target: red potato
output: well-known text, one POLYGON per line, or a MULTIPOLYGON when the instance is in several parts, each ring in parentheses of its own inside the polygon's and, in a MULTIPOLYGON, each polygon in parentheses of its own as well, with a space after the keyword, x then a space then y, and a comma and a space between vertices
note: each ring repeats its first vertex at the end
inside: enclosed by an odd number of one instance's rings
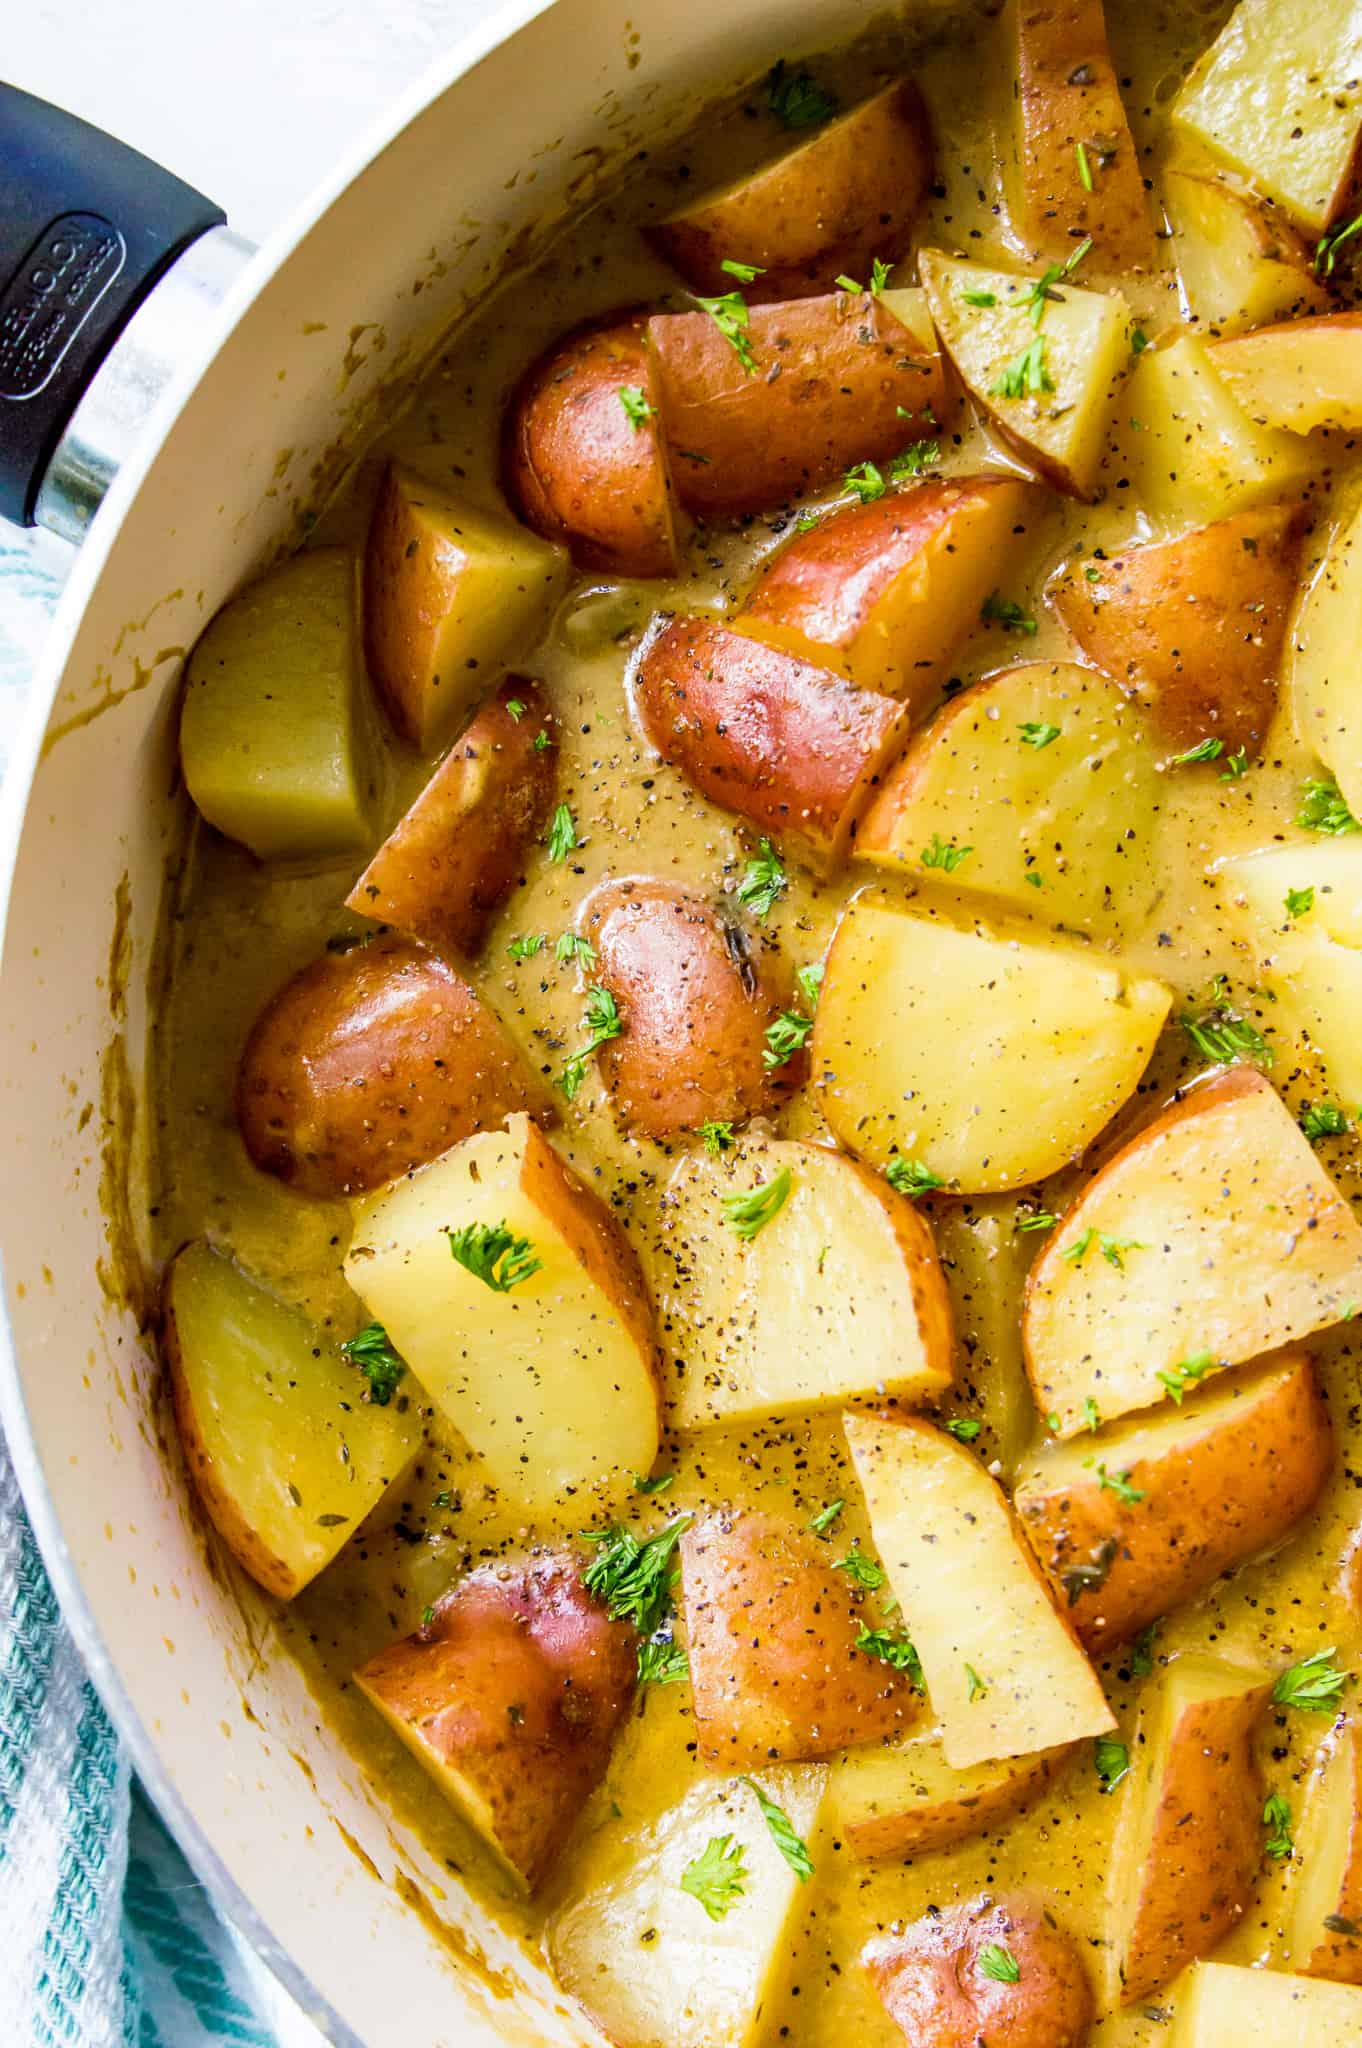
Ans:
POLYGON ((1123 106, 1107 38, 1102 0, 1015 0, 1011 12, 1015 73, 1016 145, 1018 160, 1015 225, 1035 254, 1062 263, 1085 235, 1094 237, 1094 263, 1112 272, 1153 266, 1156 243, 1137 152, 1123 106))
POLYGON ((846 1747, 908 1730, 920 1714, 920 1700, 902 1672, 856 1648, 857 1634, 872 1623, 845 1575, 835 1572, 829 1552, 802 1528, 782 1517, 750 1510, 713 1513, 688 1527, 680 1541, 684 1622, 700 1760, 714 1769, 736 1771, 828 1756, 846 1747))
POLYGON ((646 316, 637 313, 605 324, 593 323, 573 331, 529 368, 510 400, 503 431, 503 486, 527 525, 546 538, 567 544, 578 567, 624 577, 663 577, 678 573, 680 558, 670 465, 660 429, 658 386, 653 359, 645 345, 646 316), (633 419, 620 393, 640 392, 647 414, 633 419))
POLYGON ((933 152, 929 117, 915 84, 900 79, 774 161, 700 198, 645 231, 650 242, 698 294, 719 295, 733 289, 733 277, 721 268, 726 257, 760 268, 761 274, 742 288, 749 303, 765 303, 831 291, 840 275, 868 281, 873 260, 894 261, 907 251, 915 218, 931 184, 933 152))
POLYGON ((1046 594, 1083 653, 1147 709, 1159 739, 1179 752, 1207 738, 1221 738, 1226 751, 1261 745, 1275 708, 1277 674, 1299 566, 1303 527, 1300 508, 1278 505, 1243 511, 1179 537, 1073 565, 1053 579, 1046 594))
POLYGON ((606 885, 588 900, 582 928, 599 955, 595 978, 615 997, 623 1017, 623 1032, 600 1049, 597 1064, 623 1123, 660 1141, 713 1120, 739 1123, 775 1108, 782 1095, 803 1078, 806 1062, 799 1052, 775 1072, 765 1063, 766 1033, 782 1006, 766 983, 762 958, 740 926, 722 922, 703 902, 676 884, 646 878, 606 885))
POLYGON ((652 744, 709 800, 775 835, 795 835, 817 863, 840 858, 871 792, 908 738, 907 713, 892 700, 852 687, 820 668, 701 617, 668 622, 642 649, 633 686, 636 715, 652 744))
POLYGON ((526 1110, 543 1122, 552 1121, 551 1099, 492 1011, 440 957, 403 941, 380 939, 342 955, 326 954, 296 975, 266 1006, 247 1039, 238 1074, 235 1109, 243 1141, 254 1164, 308 1196, 335 1197, 370 1190, 433 1159, 474 1131, 497 1127, 511 1111, 526 1110))
POLYGON ((999 475, 919 482, 870 502, 843 506, 794 539, 770 560, 734 621, 739 631, 837 672, 858 686, 896 696, 918 709, 938 685, 959 642, 977 625, 982 605, 1027 537, 1027 517, 1039 495, 1026 481, 999 475))
POLYGON ((582 1585, 582 1561, 571 1549, 539 1552, 519 1562, 484 1566, 469 1574, 438 1602, 419 1631, 391 1645, 355 1673, 355 1682, 512 1874, 531 1890, 545 1877, 583 1805, 605 1773, 613 1739, 634 1695, 637 1639, 631 1624, 611 1621, 582 1585))
POLYGON ((446 950, 471 954, 479 947, 492 914, 520 874, 526 848, 540 832, 552 801, 556 775, 556 748, 536 744, 555 730, 548 704, 536 683, 513 675, 467 726, 410 808, 381 845, 345 900, 347 907, 416 939, 446 950))
POLYGON ((1362 311, 1352 310, 1314 318, 1286 320, 1216 344, 1211 351, 1211 360, 1250 419, 1270 427, 1304 433, 1323 427, 1354 434, 1362 425, 1362 311))
POLYGON ((749 372, 715 320, 706 312, 654 316, 647 324, 665 432, 672 456, 678 497, 700 516, 723 517, 766 509, 817 486, 862 460, 883 461, 945 419, 950 408, 939 344, 903 324, 880 296, 838 294, 752 308, 747 334, 754 368, 749 372))
POLYGON ((1076 1943, 1043 1909, 1028 1900, 996 1900, 988 1895, 932 1913, 898 1933, 871 1940, 861 1958, 888 2013, 912 2048, 980 2048, 986 2043, 1008 2048, 1085 2048, 1095 2015, 1092 1989, 1076 1943), (1016 1965, 1015 1979, 1005 1957, 1016 1965))

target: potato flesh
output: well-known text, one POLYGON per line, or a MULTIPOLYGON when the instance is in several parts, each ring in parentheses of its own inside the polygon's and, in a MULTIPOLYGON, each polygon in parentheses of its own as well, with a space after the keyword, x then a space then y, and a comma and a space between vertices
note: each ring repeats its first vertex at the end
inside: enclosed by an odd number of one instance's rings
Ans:
POLYGON ((1323 233, 1346 195, 1362 117, 1362 13, 1355 0, 1241 0, 1222 31, 1188 78, 1173 107, 1173 121, 1284 208, 1312 235, 1323 233))
POLYGON ((1242 408, 1259 424, 1300 434, 1323 428, 1352 432, 1362 425, 1362 315, 1346 313, 1316 320, 1288 322, 1215 345, 1212 361, 1242 408))
POLYGON ((326 547, 298 555, 241 592, 217 613, 189 657, 180 731, 181 763, 189 793, 207 822, 263 859, 329 860, 360 850, 367 841, 373 776, 362 758, 364 737, 355 565, 347 549, 326 547))
MULTIPOLYGON (((638 1828, 603 1828, 599 1854, 588 1857, 585 1877, 550 1928, 549 1948, 559 1981, 581 2002, 617 2048, 745 2048, 757 2037, 772 1980, 788 1951, 800 1882, 773 1842, 752 1790, 739 1778, 697 1784, 659 1817, 638 1828), (681 1888, 681 1876, 715 1838, 724 1835, 740 1846, 747 1880, 743 1891, 720 1920, 710 1920, 698 1900, 681 1888)), ((753 1779, 783 1809, 800 1838, 807 1840, 816 1825, 825 1782, 825 1767, 806 1765, 764 1770, 753 1779)))
POLYGON ((1146 350, 1140 357, 1125 394, 1128 417, 1140 424, 1123 432, 1122 447, 1132 492, 1144 511, 1185 528, 1189 521, 1212 521, 1302 487, 1316 464, 1314 455, 1294 436, 1257 425, 1239 406, 1203 342, 1186 335, 1166 348, 1146 350))
POLYGON ((1237 192, 1213 176, 1170 168, 1163 174, 1162 195, 1173 229, 1173 246, 1184 303, 1197 325, 1227 337, 1278 320, 1328 308, 1328 294, 1312 273, 1309 248, 1282 215, 1274 217, 1249 196, 1237 192))
POLYGON ((194 1421, 186 1456, 224 1538, 250 1572, 282 1597, 292 1597, 334 1558, 417 1451, 421 1432, 409 1398, 380 1405, 364 1399, 364 1378, 301 1312, 281 1302, 249 1279, 233 1261, 201 1241, 179 1253, 167 1275, 167 1311, 173 1323, 178 1402, 182 1388, 194 1421))
POLYGON ((844 1837, 852 1854, 860 1858, 909 1857, 934 1851, 991 1829, 1017 1812, 1047 1781, 1066 1750, 994 1761, 959 1771, 947 1763, 939 1729, 929 1729, 898 1742, 862 1744, 841 1754, 829 1767, 826 1819, 829 1830, 844 1837))
POLYGON ((718 1159, 697 1151, 682 1161, 670 1182, 660 1217, 656 1286, 660 1316, 683 1373, 671 1407, 675 1426, 684 1430, 889 1396, 912 1403, 930 1398, 951 1385, 952 1348, 949 1309, 929 1229, 903 1197, 877 1189, 860 1169, 832 1149, 795 1142, 744 1140, 718 1159), (742 1240, 724 1214, 724 1199, 768 1182, 788 1167, 792 1190, 778 1213, 751 1240, 742 1240))
POLYGON ((918 263, 937 330, 963 381, 986 414, 994 419, 1020 453, 1058 487, 1087 497, 1095 485, 1111 408, 1129 360, 1129 310, 1119 294, 1097 294, 1065 282, 1062 297, 1048 302, 1039 330, 1029 312, 1035 279, 923 250, 918 263), (1042 338, 1051 390, 1009 399, 995 390, 1009 363, 1042 338), (967 304, 964 293, 993 294, 994 305, 967 304))
POLYGON ((1352 497, 1330 529, 1324 558, 1301 596, 1291 632, 1287 687, 1298 737, 1330 769, 1355 816, 1362 812, 1362 681, 1358 674, 1357 649, 1362 637, 1362 497, 1352 497))
POLYGON ((579 1184, 564 1181, 555 1154, 525 1116, 512 1116, 506 1132, 483 1132, 359 1205, 346 1275, 429 1393, 508 1493, 532 1510, 586 1512, 567 1490, 604 1484, 627 1488, 630 1471, 648 1472, 656 1455, 658 1431, 655 1381, 639 1303, 625 1300, 619 1272, 605 1262, 592 1236, 613 1223, 579 1184), (503 1293, 489 1286, 452 1257, 447 1231, 497 1223, 529 1241, 542 1268, 503 1293), (541 1172, 547 1155, 549 1190, 557 1213, 546 1212, 541 1172))
POLYGON ((1097 1678, 1053 1604, 1001 1491, 975 1453, 924 1421, 888 1422, 849 1414, 843 1419, 847 1442, 865 1497, 875 1544, 921 1662, 948 1765, 961 1769, 1105 1733, 1116 1725, 1097 1678))
POLYGON ((965 818, 975 847, 951 879, 955 888, 1041 920, 1115 936, 1138 925, 1152 908, 1161 882, 1154 862, 1154 836, 1161 803, 1161 780, 1139 715, 1103 677, 1070 663, 1028 663, 985 679, 960 693, 916 739, 878 792, 857 832, 855 854, 881 868, 926 877, 921 855, 938 839, 949 843, 965 818), (1060 728, 1041 748, 1027 742, 1025 726, 1060 728))
POLYGON ((1362 1230, 1272 1086, 1249 1069, 1239 1068, 1190 1096, 1135 1138, 1104 1167, 1051 1236, 1029 1279, 1023 1334, 1036 1402, 1065 1438, 1087 1427, 1084 1402, 1094 1401, 1104 1422, 1167 1398, 1161 1378, 1186 1359, 1209 1351, 1217 1368, 1253 1358, 1337 1322, 1362 1299, 1362 1230), (1116 1260, 1102 1255, 1102 1238, 1118 1246, 1116 1260), (1074 1248, 1087 1230, 1093 1233, 1081 1257, 1074 1248))
POLYGON ((1268 1969, 1198 1961, 1180 1985, 1170 2048, 1289 2048, 1362 2048, 1362 1991, 1268 1969))
POLYGON ((1271 1019, 1279 1034, 1295 1033, 1322 1060, 1329 1088, 1344 1102, 1362 1101, 1362 1037, 1356 1020, 1362 1015, 1362 840, 1349 836, 1343 840, 1307 842, 1225 861, 1217 870, 1219 886, 1252 951, 1254 981, 1276 997, 1271 1019), (1313 890, 1311 906, 1293 916, 1286 909, 1287 892, 1313 890))
POLYGON ((942 915, 860 897, 843 914, 827 964, 813 1036, 812 1070, 828 1120, 842 1144, 883 1170, 895 1154, 922 1161, 959 1192, 997 1192, 1043 1178, 1085 1149, 1135 1089, 1170 1006, 1167 988, 1073 949, 1028 941, 983 927, 962 928, 942 915))
POLYGON ((988 1435, 988 1450, 997 1456, 1009 1478, 1034 1435, 1035 1413, 1021 1345, 1020 1312, 1026 1275, 1035 1249, 1035 1238, 1019 1229, 1024 1212, 1014 1200, 942 1204, 931 1220, 950 1296, 961 1353, 959 1375, 963 1392, 974 1399, 988 1435))
POLYGON ((1293 1968, 1305 1976, 1354 1985, 1362 1985, 1362 1939, 1326 1924, 1327 1919, 1358 1924, 1362 1909, 1362 1786, 1359 1781, 1359 1725, 1353 1717, 1337 1721, 1321 1745, 1309 1782, 1297 1836, 1299 1863, 1288 1899, 1287 1956, 1293 1968))

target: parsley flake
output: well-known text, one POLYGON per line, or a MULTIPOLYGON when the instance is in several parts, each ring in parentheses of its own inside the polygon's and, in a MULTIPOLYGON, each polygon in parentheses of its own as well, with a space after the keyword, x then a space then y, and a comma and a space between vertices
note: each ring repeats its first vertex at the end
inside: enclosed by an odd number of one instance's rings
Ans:
POLYGON ((1219 778, 1222 782, 1233 782, 1239 780, 1246 774, 1248 765, 1247 749, 1241 746, 1224 758, 1224 766, 1219 778))
POLYGON ((1312 778, 1304 784, 1302 805, 1295 822, 1304 829, 1331 836, 1341 836, 1358 832, 1362 827, 1351 812, 1332 778, 1312 778))
POLYGON ((1010 1950, 1001 1944, 991 1943, 981 1948, 976 1959, 976 1967, 982 1976, 999 1983, 1018 1983, 1021 1975, 1020 1965, 1010 1950))
POLYGON ((813 1019, 792 1011, 781 1011, 766 1031, 763 1064, 769 1070, 779 1069, 805 1047, 813 1029, 813 1019))
POLYGON ((1266 1801, 1262 1813, 1262 1821, 1269 1834, 1263 1845, 1265 1855, 1274 1860, 1286 1860, 1294 1854, 1294 1845, 1291 1832, 1292 1815, 1289 1804, 1280 1794, 1272 1793, 1266 1801))
POLYGON ((966 1443, 974 1442, 981 1433, 982 1425, 979 1420, 971 1418, 951 1418, 946 1421, 945 1426, 946 1432, 959 1441, 966 1443))
POLYGON ((974 849, 971 845, 961 847, 944 842, 938 833, 934 833, 928 846, 922 849, 920 857, 922 866, 929 869, 940 869, 947 873, 953 873, 974 849))
POLYGON ((706 1153, 713 1157, 719 1156, 735 1143, 734 1127, 730 1121, 706 1120, 700 1128, 700 1136, 706 1153))
POLYGON ((1061 727, 1052 723, 1037 721, 1022 721, 1019 726, 1023 744, 1027 745, 1038 751, 1043 749, 1060 736, 1061 727))
POLYGON ((889 485, 877 464, 867 460, 856 465, 846 472, 843 478, 843 488, 847 493, 854 494, 862 505, 872 503, 886 494, 889 485))
POLYGON ((986 1696, 988 1691, 987 1684, 970 1664, 966 1663, 964 1667, 968 1682, 968 1701, 971 1705, 978 1699, 986 1696))
POLYGON ((1000 591, 995 589, 985 600, 980 613, 981 620, 986 623, 997 623, 1009 631, 1019 631, 1028 636, 1035 636, 1038 631, 1037 620, 1015 601, 1003 598, 1000 591))
POLYGON ((1349 1123, 1346 1113, 1339 1105, 1328 1101, 1305 1104, 1300 1120, 1301 1129, 1312 1144, 1326 1137, 1343 1135, 1349 1130, 1349 1123))
POLYGON ((997 300, 995 292, 984 289, 967 289, 962 294, 963 302, 975 308, 986 309, 996 306, 997 300))
POLYGON ((1211 1351, 1202 1351, 1181 1360, 1167 1372, 1158 1372, 1156 1376, 1176 1405, 1181 1405, 1188 1387, 1196 1384, 1214 1368, 1216 1361, 1211 1351))
POLYGON ((780 856, 768 839, 763 838, 759 843, 759 854, 749 862, 742 882, 737 891, 737 900, 750 909, 758 919, 764 919, 788 886, 788 875, 780 856))
POLYGON ((1338 1670, 1333 1661, 1338 1653, 1333 1647, 1316 1652, 1290 1667, 1278 1677, 1271 1694, 1273 1704, 1296 1708, 1301 1711, 1328 1714, 1334 1712, 1349 1675, 1338 1670))
POLYGON ((1080 141, 1075 144, 1074 151, 1080 182, 1084 191, 1090 194, 1095 190, 1091 166, 1084 142, 1080 141))
POLYGON ((1104 1464, 1099 1463, 1096 1468, 1099 1489, 1112 1492, 1122 1505, 1135 1505, 1147 1498, 1147 1492, 1130 1484, 1129 1470, 1122 1474, 1114 1475, 1108 1473, 1104 1464))
POLYGON ((1247 1059, 1267 1068, 1275 1063, 1275 1052, 1258 1029, 1225 1001, 1223 977, 1216 977, 1213 1005, 1200 1015, 1189 1012, 1180 1012, 1179 1023, 1198 1053, 1206 1060, 1218 1063, 1231 1063, 1247 1059))
POLYGON ((858 1550, 853 1550, 833 1564, 833 1570, 845 1572, 851 1583, 862 1589, 873 1591, 879 1590, 885 1584, 885 1574, 881 1565, 858 1550))
POLYGON ((1224 743, 1220 738, 1208 737, 1174 757, 1171 766, 1188 765, 1215 760, 1222 754, 1224 743))
POLYGON ((1110 1793, 1128 1773, 1130 1767, 1128 1746, 1120 1741, 1107 1737, 1098 1737, 1094 1745, 1094 1766, 1104 1793, 1110 1793))
POLYGON ((856 1638, 855 1647, 865 1655, 884 1662, 907 1676, 912 1686, 920 1693, 926 1688, 920 1659, 913 1644, 905 1638, 896 1636, 886 1629, 871 1630, 863 1627, 856 1638))
POLYGON ((763 274, 765 267, 727 258, 721 260, 720 267, 724 272, 733 276, 743 283, 750 283, 763 274))
POLYGON ((696 304, 713 320, 719 331, 734 349, 745 372, 749 376, 756 373, 756 361, 749 335, 749 310, 740 292, 734 291, 711 297, 696 295, 696 304))
POLYGON ((557 865, 565 862, 578 843, 576 826, 571 809, 566 803, 559 803, 553 812, 545 842, 549 861, 557 865))
POLYGON ((810 1519, 808 1526, 811 1531, 820 1535, 827 1533, 845 1508, 845 1500, 840 1498, 827 1504, 810 1519))
POLYGON ((886 1179, 896 1192, 914 1200, 945 1185, 944 1180, 920 1160, 895 1155, 885 1170, 886 1179))
POLYGON ((1056 387, 1047 366, 1045 337, 1038 334, 1030 344, 1002 366, 997 380, 990 388, 989 395, 1015 400, 1054 392, 1056 387))
POLYGON ((507 953, 515 961, 520 962, 535 956, 543 949, 546 943, 546 937, 542 934, 520 935, 507 944, 507 953))
POLYGON ((641 387, 633 386, 622 386, 617 390, 621 405, 632 431, 635 432, 653 416, 654 410, 641 387))
POLYGON ((1341 245, 1362 231, 1362 214, 1358 214, 1347 224, 1322 236, 1316 246, 1313 263, 1316 274, 1328 277, 1333 275, 1338 251, 1341 245))
POLYGON ((799 129, 823 124, 838 111, 839 101, 834 93, 817 82, 806 68, 792 73, 782 58, 773 68, 766 79, 766 95, 768 108, 787 129, 799 129))
POLYGON ((560 964, 579 962, 586 971, 595 966, 597 955, 590 941, 572 932, 565 932, 559 936, 555 944, 555 957, 560 964))
POLYGON ((359 1369, 368 1384, 368 1399, 374 1405, 387 1407, 406 1368, 405 1363, 392 1344, 384 1326, 375 1320, 340 1345, 342 1355, 359 1369))
POLYGON ((745 1777, 740 1781, 753 1793, 772 1839, 783 1858, 803 1884, 814 1875, 814 1865, 806 1843, 798 1834, 784 1809, 769 1797, 753 1779, 745 1777))
POLYGON ((586 1063, 600 1046, 620 1036, 623 1030, 623 1021, 614 996, 603 987, 593 986, 586 993, 586 1006, 580 1027, 589 1034, 587 1043, 568 1058, 557 1084, 569 1101, 575 1099, 585 1075, 586 1063))
POLYGON ((745 1893, 747 1876, 742 1847, 730 1833, 711 1838, 699 1856, 686 1866, 680 1877, 681 1888, 697 1900, 711 1921, 721 1921, 745 1893))
POLYGON ((1299 890, 1288 889, 1284 901, 1288 916, 1294 918, 1305 915, 1312 909, 1314 901, 1314 889, 1312 885, 1299 890))
POLYGON ((769 1181, 747 1192, 723 1197, 723 1206, 727 1220, 740 1238, 749 1242, 777 1215, 789 1196, 792 1184, 792 1173, 789 1166, 782 1166, 769 1181))
POLYGON ((530 1240, 514 1235, 504 1221, 496 1225, 470 1224, 458 1229, 447 1228, 445 1232, 453 1259, 493 1291, 504 1294, 542 1269, 542 1261, 536 1256, 530 1240))
POLYGON ((824 964, 820 961, 803 965, 796 971, 795 980, 800 992, 811 1009, 816 1008, 825 972, 824 964))

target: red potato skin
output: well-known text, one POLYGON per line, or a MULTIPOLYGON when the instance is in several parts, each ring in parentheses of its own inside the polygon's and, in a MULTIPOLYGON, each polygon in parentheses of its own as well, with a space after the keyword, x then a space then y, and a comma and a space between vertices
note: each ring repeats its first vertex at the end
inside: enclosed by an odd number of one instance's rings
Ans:
POLYGON ((866 282, 875 258, 892 263, 907 251, 914 221, 931 183, 933 156, 930 122, 920 92, 910 80, 900 80, 740 183, 701 199, 646 230, 648 240, 698 294, 719 295, 733 289, 734 280, 721 264, 736 255, 763 273, 741 288, 750 305, 830 292, 841 274, 866 282))
POLYGON ((498 904, 520 876, 525 850, 540 834, 553 799, 557 769, 557 747, 535 748, 539 734, 555 735, 555 722, 538 684, 513 675, 472 719, 407 812, 382 844, 346 899, 347 907, 439 949, 469 955, 476 953, 498 904))
POLYGON ((726 517, 767 509, 818 486, 862 460, 884 460, 946 420, 951 410, 943 359, 935 340, 923 341, 869 294, 836 293, 751 308, 748 336, 756 367, 750 375, 715 321, 705 312, 653 316, 647 328, 678 496, 697 516, 726 517))
POLYGON ((903 706, 871 692, 858 690, 829 672, 702 618, 671 620, 641 651, 634 683, 635 712, 648 739, 708 800, 745 818, 764 832, 797 835, 816 862, 831 863, 840 858, 871 792, 908 740, 908 716, 903 706))
POLYGON ((604 1774, 615 1734, 633 1698, 636 1678, 636 1633, 628 1622, 612 1622, 582 1585, 583 1559, 570 1550, 541 1552, 525 1561, 479 1567, 438 1602, 424 1627, 380 1653, 356 1674, 358 1682, 412 1728, 437 1761, 457 1771, 488 1801, 502 1851, 532 1889, 550 1869, 582 1807, 604 1774))
POLYGON ((505 494, 527 524, 545 538, 567 545, 578 568, 619 576, 645 578, 675 576, 681 564, 669 461, 659 430, 659 391, 652 355, 645 345, 646 316, 633 314, 576 329, 529 368, 512 397, 504 422, 502 471, 505 494), (623 387, 639 388, 653 411, 635 428, 619 397, 623 387))
POLYGON ((1226 750, 1261 745, 1275 710, 1277 674, 1299 567, 1303 525, 1299 507, 1271 506, 1239 513, 1175 540, 1136 548, 1084 565, 1099 572, 1091 581, 1078 564, 1053 579, 1046 592, 1054 609, 1085 655, 1145 708, 1160 739, 1180 751, 1208 737, 1222 737, 1226 750))
POLYGON ((307 1196, 336 1197, 370 1190, 431 1160, 474 1131, 499 1126, 510 1111, 524 1110, 545 1123, 554 1117, 549 1092, 525 1063, 495 1014, 441 957, 403 941, 381 939, 343 955, 324 955, 292 979, 265 1008, 248 1037, 238 1075, 235 1113, 252 1163, 307 1196))
POLYGON ((624 1020, 623 1034, 600 1048, 598 1065, 619 1117, 628 1127, 661 1141, 712 1120, 740 1123, 771 1110, 804 1076, 806 1061, 801 1053, 773 1072, 764 1062, 766 1028, 777 1018, 781 1004, 767 984, 761 955, 738 925, 723 923, 702 901, 674 883, 645 879, 608 884, 588 899, 582 928, 599 955, 595 978, 615 997, 624 1020))
POLYGON ((1034 1903, 983 1898, 947 1908, 909 1925, 902 1934, 876 1938, 863 1950, 862 1961, 889 2015, 912 2048, 977 2048, 997 2042, 999 2048, 1086 2048, 1094 2020, 1093 1992, 1076 1943, 1034 1903), (1017 1982, 997 1982, 978 1965, 981 1952, 992 1945, 1007 1950, 1019 1967, 1017 1982))
POLYGON ((921 1711, 917 1696, 902 1673, 856 1649, 856 1635, 869 1623, 844 1575, 834 1572, 828 1549, 793 1522, 757 1511, 714 1513, 688 1527, 680 1542, 684 1622, 700 1761, 725 1772, 759 1768, 771 1762, 813 1759, 908 1729, 921 1711))

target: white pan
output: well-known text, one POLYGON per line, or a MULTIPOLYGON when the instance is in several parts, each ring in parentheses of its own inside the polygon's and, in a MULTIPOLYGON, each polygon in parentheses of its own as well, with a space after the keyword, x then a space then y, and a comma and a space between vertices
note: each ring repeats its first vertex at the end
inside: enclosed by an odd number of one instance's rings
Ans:
MULTIPOLYGON (((627 163, 635 148, 681 129, 705 98, 776 60, 849 38, 885 10, 857 0, 512 0, 459 46, 265 249, 253 255, 204 212, 178 233, 195 233, 90 381, 100 321, 137 279, 136 192, 79 143, 58 213, 84 216, 48 237, 57 254, 27 277, 36 348, 3 353, 15 287, 0 296, 0 440, 13 452, 64 379, 91 386, 24 508, 77 537, 108 486, 67 585, 0 813, 0 907, 8 894, 0 986, 0 1069, 6 1154, 0 1209, 7 1331, 0 1331, 0 1412, 46 1563, 93 1678, 146 1783, 214 1897, 334 2041, 421 2048, 593 2040, 591 2030, 462 1889, 388 1814, 379 1789, 324 1731, 296 1669, 279 1650, 268 1604, 211 1574, 167 1430, 157 1362, 138 1324, 147 1195, 138 1172, 147 1023, 156 1001, 152 953, 177 819, 173 737, 181 656, 222 601, 302 529, 305 515, 419 373, 440 333, 627 163)), ((10 201, 9 107, 0 102, 0 217, 10 201)), ((178 187, 168 211, 204 205, 178 187)))

